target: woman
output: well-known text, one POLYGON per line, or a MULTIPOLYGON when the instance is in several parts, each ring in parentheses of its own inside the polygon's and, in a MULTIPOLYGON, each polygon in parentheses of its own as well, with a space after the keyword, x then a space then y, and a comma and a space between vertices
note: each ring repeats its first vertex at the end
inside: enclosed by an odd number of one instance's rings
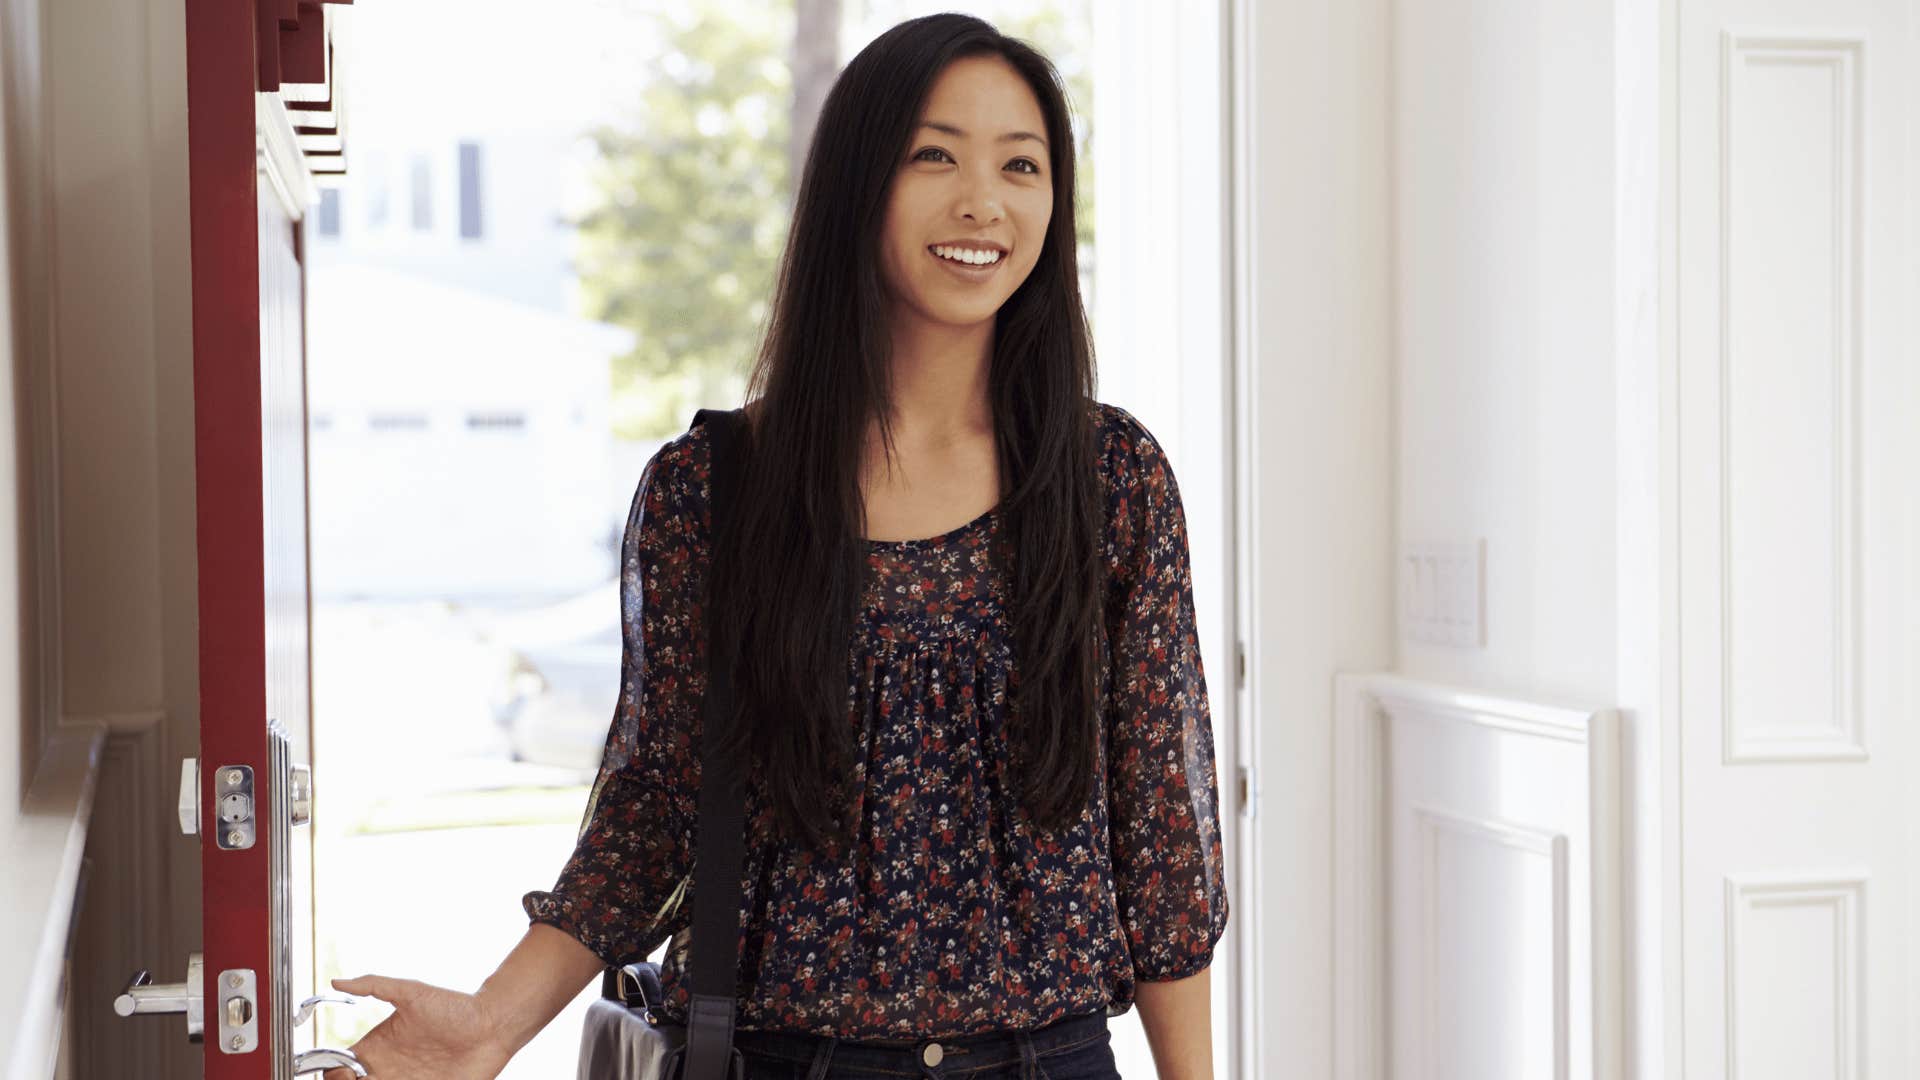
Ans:
POLYGON ((1195 630, 1184 516, 1172 469, 1151 434, 1125 410, 1092 400, 1093 364, 1076 277, 1072 132, 1057 73, 1042 55, 973 18, 945 13, 899 24, 863 50, 836 80, 816 127, 746 411, 751 427, 733 550, 711 551, 706 427, 670 439, 645 466, 623 542, 623 691, 578 845, 552 890, 527 893, 528 934, 475 995, 373 975, 333 985, 393 1001, 397 1012, 356 1046, 377 1080, 489 1078, 604 967, 643 959, 668 941, 661 974, 667 1013, 684 1022, 706 636, 740 643, 731 752, 751 755, 736 1041, 755 1076, 1116 1077, 1106 1021, 1138 1001, 1161 1078, 1211 1076, 1207 966, 1227 920, 1210 715, 1195 630))

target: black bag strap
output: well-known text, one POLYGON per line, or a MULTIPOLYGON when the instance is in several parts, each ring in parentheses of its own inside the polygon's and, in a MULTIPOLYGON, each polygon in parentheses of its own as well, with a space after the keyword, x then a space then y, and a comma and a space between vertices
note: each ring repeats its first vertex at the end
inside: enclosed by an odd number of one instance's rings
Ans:
MULTIPOLYGON (((732 668, 718 659, 728 654, 709 638, 707 691, 704 704, 694 889, 687 1039, 682 1080, 727 1080, 731 1067, 740 936, 739 918, 745 848, 744 763, 716 754, 712 734, 732 711, 732 668)), ((714 552, 720 531, 730 523, 741 466, 744 410, 698 409, 692 426, 707 424, 710 450, 709 500, 714 552)))

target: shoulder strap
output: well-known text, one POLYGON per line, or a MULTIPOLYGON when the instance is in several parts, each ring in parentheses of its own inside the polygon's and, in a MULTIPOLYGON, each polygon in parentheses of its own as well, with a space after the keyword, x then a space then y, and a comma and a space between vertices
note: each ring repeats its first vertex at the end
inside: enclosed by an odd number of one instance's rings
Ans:
MULTIPOLYGON (((683 1080, 724 1080, 729 1076, 735 1016, 745 835, 743 763, 716 755, 710 735, 718 725, 715 718, 732 712, 732 670, 715 659, 727 653, 709 641, 708 686, 705 698, 694 886, 695 908, 692 918, 691 973, 683 1080)), ((743 410, 699 409, 692 424, 707 424, 710 450, 710 520, 714 537, 731 518, 741 462, 743 410)))

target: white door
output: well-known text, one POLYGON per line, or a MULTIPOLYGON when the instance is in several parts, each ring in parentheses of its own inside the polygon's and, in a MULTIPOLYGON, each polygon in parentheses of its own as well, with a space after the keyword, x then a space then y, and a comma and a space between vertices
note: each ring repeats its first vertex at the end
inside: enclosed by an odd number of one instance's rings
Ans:
POLYGON ((1678 277, 1672 290, 1678 322, 1679 665, 1685 1076, 1690 1080, 1806 1080, 1920 1077, 1914 1042, 1915 883, 1909 828, 1920 771, 1913 685, 1915 535, 1909 523, 1917 468, 1915 340, 1906 315, 1915 300, 1914 228, 1915 9, 1910 0, 1677 0, 1678 277))

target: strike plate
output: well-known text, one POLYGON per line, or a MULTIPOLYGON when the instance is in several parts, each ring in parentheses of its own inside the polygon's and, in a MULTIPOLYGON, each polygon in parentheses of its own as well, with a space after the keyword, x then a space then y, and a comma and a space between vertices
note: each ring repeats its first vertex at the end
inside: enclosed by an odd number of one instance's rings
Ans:
POLYGON ((257 985, 255 973, 252 969, 229 969, 219 973, 216 984, 218 1003, 215 1013, 219 1021, 218 1045, 223 1052, 230 1054, 249 1053, 258 1047, 257 1008, 257 985))
POLYGON ((253 769, 245 765, 224 765, 215 770, 214 809, 215 837, 218 848, 226 850, 244 850, 254 846, 256 834, 256 804, 253 769))

